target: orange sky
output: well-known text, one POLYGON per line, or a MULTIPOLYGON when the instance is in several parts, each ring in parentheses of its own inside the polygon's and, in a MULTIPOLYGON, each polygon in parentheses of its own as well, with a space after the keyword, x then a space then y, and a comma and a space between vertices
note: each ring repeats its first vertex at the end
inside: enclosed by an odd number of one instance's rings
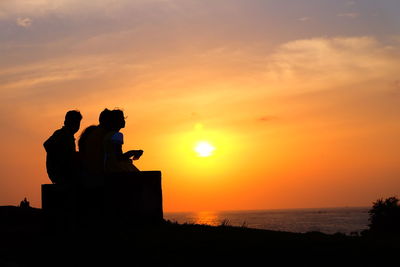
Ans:
POLYGON ((143 149, 145 153, 137 165, 141 170, 162 170, 163 176, 164 211, 183 211, 324 207, 343 206, 368 206, 378 198, 398 195, 400 188, 400 77, 400 33, 399 4, 395 1, 331 1, 302 0, 295 4, 288 0, 258 1, 254 0, 210 1, 157 0, 118 1, 100 0, 91 2, 34 0, 12 1, 7 0, 0 3, 0 122, 0 139, 2 151, 0 161, 0 205, 15 205, 26 196, 35 207, 40 207, 40 184, 48 183, 45 167, 45 152, 41 144, 53 131, 62 126, 64 114, 68 109, 78 109, 83 113, 82 129, 97 122, 99 112, 105 108, 122 108, 128 117, 125 130, 125 149, 143 149), (211 157, 198 157, 193 150, 196 143, 203 140, 212 143, 216 149, 211 157))

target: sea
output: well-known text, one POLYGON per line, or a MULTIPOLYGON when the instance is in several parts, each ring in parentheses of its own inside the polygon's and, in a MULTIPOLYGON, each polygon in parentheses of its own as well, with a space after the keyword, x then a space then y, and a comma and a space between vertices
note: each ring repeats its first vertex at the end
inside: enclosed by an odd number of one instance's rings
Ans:
POLYGON ((224 225, 239 226, 251 228, 302 233, 317 231, 328 234, 342 233, 348 235, 358 234, 362 231, 368 228, 369 220, 369 207, 342 207, 338 208, 318 208, 302 209, 258 210, 226 211, 221 211, 213 212, 209 211, 199 212, 170 212, 164 213, 164 219, 181 224, 187 223, 192 224, 201 224, 215 226, 224 225))

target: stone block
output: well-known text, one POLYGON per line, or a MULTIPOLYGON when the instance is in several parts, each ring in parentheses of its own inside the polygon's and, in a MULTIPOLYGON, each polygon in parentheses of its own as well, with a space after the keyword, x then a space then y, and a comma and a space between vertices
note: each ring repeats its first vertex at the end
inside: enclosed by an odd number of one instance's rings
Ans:
POLYGON ((105 180, 105 195, 106 211, 108 215, 117 218, 128 220, 134 223, 155 223, 163 221, 162 190, 161 171, 143 171, 141 172, 114 174, 107 176, 105 180))
POLYGON ((42 208, 47 222, 52 225, 57 224, 69 225, 84 221, 85 222, 92 220, 90 223, 104 221, 116 223, 137 224, 156 224, 163 221, 162 190, 161 171, 143 171, 141 172, 112 174, 105 177, 103 186, 90 187, 84 186, 69 186, 53 184, 42 184, 42 208))

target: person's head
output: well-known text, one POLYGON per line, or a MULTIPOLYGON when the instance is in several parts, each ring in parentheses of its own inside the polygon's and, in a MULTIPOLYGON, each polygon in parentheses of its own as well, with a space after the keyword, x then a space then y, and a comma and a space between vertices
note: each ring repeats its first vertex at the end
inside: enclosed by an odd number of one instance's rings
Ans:
POLYGON ((76 110, 71 110, 66 113, 64 122, 64 126, 70 130, 71 132, 75 133, 79 130, 80 126, 80 123, 82 119, 82 116, 80 112, 76 110))
POLYGON ((115 109, 111 111, 110 116, 110 129, 114 131, 119 131, 120 129, 125 127, 125 119, 123 111, 118 109, 115 109))
POLYGON ((100 113, 99 118, 99 124, 100 126, 108 128, 108 125, 110 121, 111 112, 112 111, 106 108, 100 113))

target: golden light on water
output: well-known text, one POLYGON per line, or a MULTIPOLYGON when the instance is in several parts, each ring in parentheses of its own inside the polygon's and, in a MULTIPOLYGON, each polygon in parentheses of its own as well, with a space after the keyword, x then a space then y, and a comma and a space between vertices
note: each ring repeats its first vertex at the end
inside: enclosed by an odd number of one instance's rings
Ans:
POLYGON ((203 157, 208 157, 212 155, 215 148, 213 145, 206 141, 199 141, 195 146, 194 150, 195 150, 198 156, 203 157))
POLYGON ((220 224, 220 219, 217 213, 216 212, 206 211, 201 211, 203 212, 198 212, 194 215, 193 222, 195 224, 202 224, 216 226, 220 224))

